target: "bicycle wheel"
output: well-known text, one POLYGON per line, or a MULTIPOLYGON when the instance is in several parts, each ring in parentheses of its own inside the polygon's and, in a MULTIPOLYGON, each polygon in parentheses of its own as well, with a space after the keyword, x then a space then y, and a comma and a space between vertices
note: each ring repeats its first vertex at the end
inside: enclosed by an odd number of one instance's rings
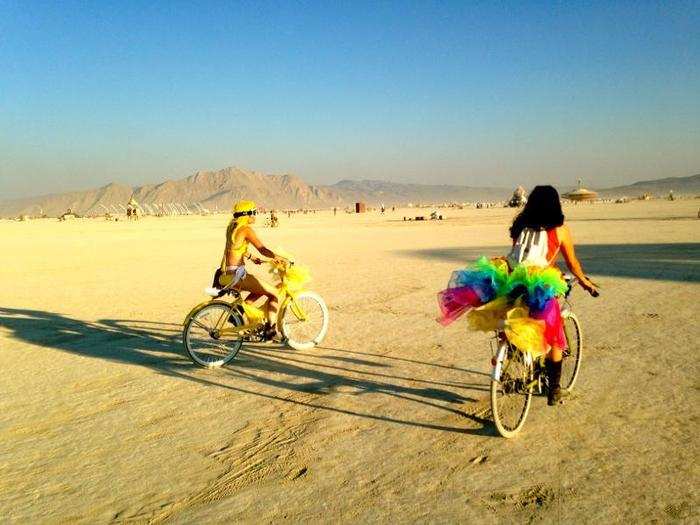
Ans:
POLYGON ((183 340, 184 346, 189 356, 195 364, 208 368, 220 367, 234 359, 243 344, 243 337, 239 335, 220 335, 220 329, 244 325, 240 315, 231 309, 229 304, 221 302, 207 304, 192 315, 184 327, 183 332, 183 340))
POLYGON ((532 360, 526 360, 525 354, 509 344, 503 344, 499 350, 496 358, 497 363, 492 374, 490 393, 493 417, 496 428, 503 437, 509 438, 513 437, 520 431, 524 424, 531 404, 534 381, 533 367, 532 360))
POLYGON ((564 390, 572 391, 581 367, 583 347, 581 326, 575 314, 570 312, 563 315, 564 331, 567 343, 567 347, 563 351, 561 385, 564 390))
POLYGON ((290 301, 280 315, 279 324, 281 332, 291 347, 298 350, 311 349, 321 342, 327 333, 329 313, 324 301, 319 295, 313 292, 302 292, 290 301))

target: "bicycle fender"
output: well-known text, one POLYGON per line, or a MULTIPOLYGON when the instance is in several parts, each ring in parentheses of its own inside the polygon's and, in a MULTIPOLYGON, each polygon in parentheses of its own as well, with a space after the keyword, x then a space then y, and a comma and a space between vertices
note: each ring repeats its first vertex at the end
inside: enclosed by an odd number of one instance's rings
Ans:
POLYGON ((505 358, 506 354, 507 345, 501 344, 497 352, 496 359, 496 363, 493 368, 491 376, 491 379, 495 381, 500 381, 501 370, 503 362, 505 358))
POLYGON ((196 312, 203 307, 209 304, 222 304, 227 306, 231 306, 224 301, 219 301, 213 300, 215 301, 209 300, 211 301, 206 301, 199 304, 192 308, 185 318, 182 324, 185 326, 196 312))

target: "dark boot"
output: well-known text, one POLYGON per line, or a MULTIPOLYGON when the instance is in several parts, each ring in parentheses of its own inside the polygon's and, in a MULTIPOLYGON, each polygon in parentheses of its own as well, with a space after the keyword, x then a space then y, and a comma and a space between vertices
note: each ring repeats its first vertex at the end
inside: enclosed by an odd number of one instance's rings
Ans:
POLYGON ((276 328, 275 325, 271 324, 270 322, 266 322, 264 328, 264 340, 267 341, 273 341, 277 334, 276 328))
POLYGON ((568 392, 562 390, 560 385, 562 369, 562 361, 554 362, 547 359, 546 367, 549 386, 548 393, 548 405, 553 406, 559 403, 560 401, 568 392))

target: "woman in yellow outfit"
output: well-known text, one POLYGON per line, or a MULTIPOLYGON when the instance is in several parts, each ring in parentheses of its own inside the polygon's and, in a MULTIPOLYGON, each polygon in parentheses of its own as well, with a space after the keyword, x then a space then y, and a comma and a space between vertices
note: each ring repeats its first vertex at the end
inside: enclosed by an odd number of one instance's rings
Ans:
POLYGON ((223 286, 231 286, 240 291, 250 292, 244 301, 251 305, 263 296, 267 298, 265 335, 267 339, 272 339, 276 332, 276 321, 278 306, 278 299, 276 287, 246 272, 244 262, 246 258, 251 260, 256 264, 260 264, 262 260, 247 253, 251 243, 260 254, 266 257, 286 262, 286 259, 276 254, 261 242, 252 227, 256 220, 257 211, 254 201, 242 200, 233 205, 233 217, 226 229, 226 242, 220 270, 219 284, 223 286))

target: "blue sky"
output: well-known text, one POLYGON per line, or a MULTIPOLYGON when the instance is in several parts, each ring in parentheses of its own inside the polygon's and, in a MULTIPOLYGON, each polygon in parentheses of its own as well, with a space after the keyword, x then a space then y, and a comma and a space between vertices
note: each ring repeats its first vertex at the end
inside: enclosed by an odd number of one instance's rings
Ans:
POLYGON ((344 178, 505 186, 551 182, 566 186, 581 177, 591 186, 600 187, 653 178, 700 173, 700 2, 211 2, 147 1, 40 2, 0 0, 0 198, 87 188, 113 181, 135 184, 185 177, 197 170, 235 165, 270 173, 294 173, 311 183, 332 183, 344 178))

